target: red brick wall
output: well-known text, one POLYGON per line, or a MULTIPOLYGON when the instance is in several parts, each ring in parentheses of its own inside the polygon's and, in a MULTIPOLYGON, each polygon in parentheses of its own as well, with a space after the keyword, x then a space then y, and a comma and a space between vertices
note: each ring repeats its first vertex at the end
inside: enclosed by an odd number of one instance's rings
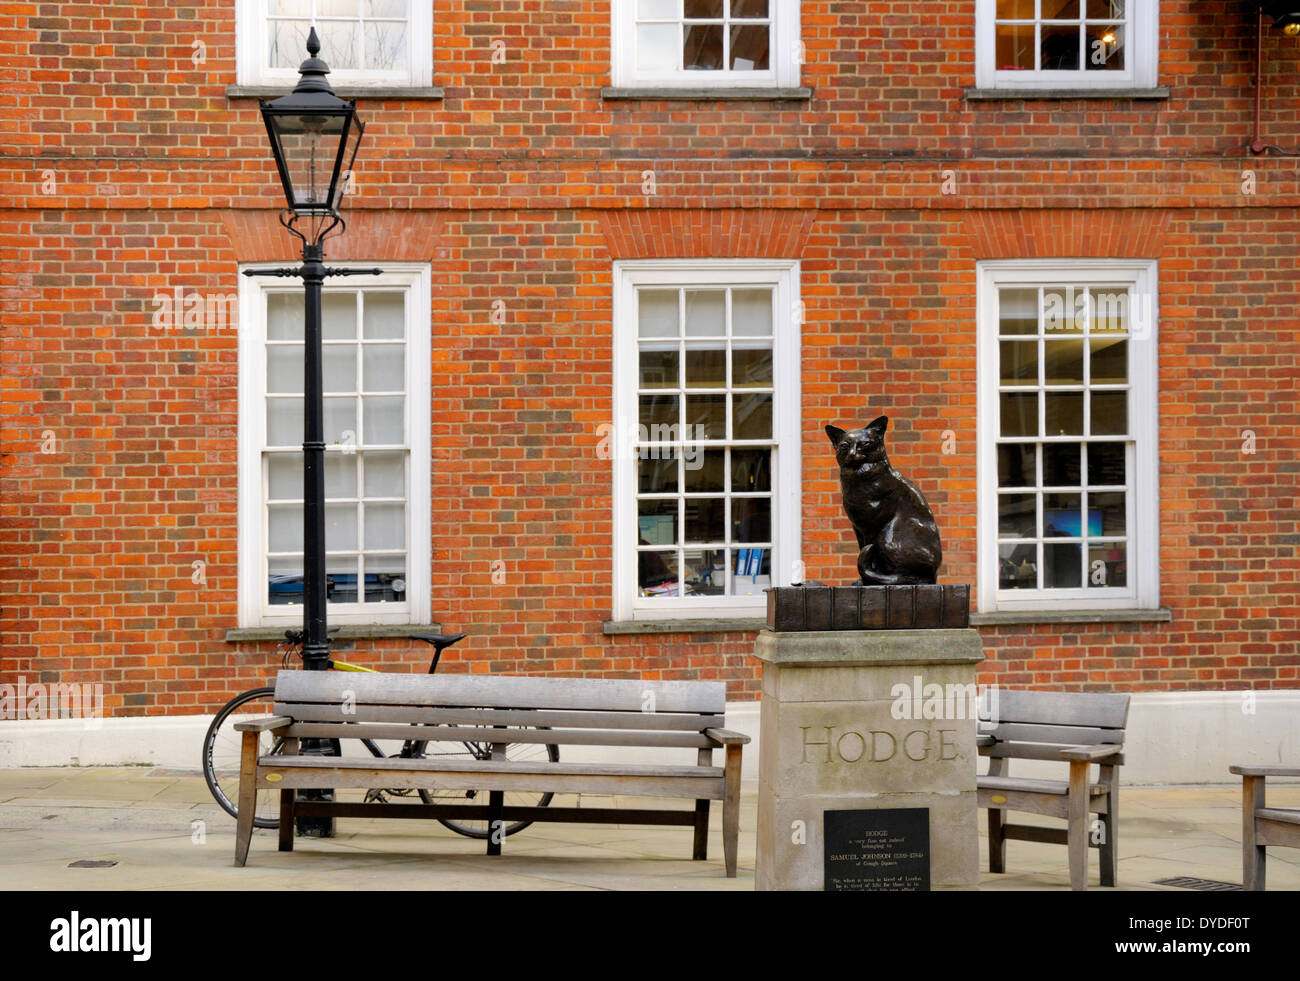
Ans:
MULTIPOLYGON (((609 20, 604 3, 505 3, 435 4, 435 82, 446 89, 443 102, 362 102, 370 123, 346 236, 330 244, 330 258, 432 261, 434 618, 473 634, 443 660, 448 670, 724 679, 741 699, 757 691, 751 634, 604 636, 610 605, 610 480, 595 428, 610 417, 612 260, 644 256, 780 255, 801 259, 803 303, 804 556, 810 577, 837 582, 853 576, 850 539, 821 425, 890 414, 892 460, 926 491, 944 531, 946 581, 972 581, 975 573, 975 260, 1048 255, 1140 256, 1160 259, 1161 596, 1172 623, 984 627, 988 681, 1076 688, 1295 687, 1300 678, 1297 559, 1300 171, 1294 158, 1243 155, 1252 131, 1254 30, 1238 4, 1161 3, 1161 79, 1169 100, 966 102, 961 89, 973 84, 971 3, 803 3, 809 103, 607 101, 609 20), (491 40, 506 40, 506 64, 491 64, 491 40), (491 582, 494 560, 507 560, 506 583, 491 582), (1256 433, 1256 454, 1241 453, 1244 429, 1256 433), (957 454, 940 452, 947 429, 957 434, 957 454), (493 301, 506 302, 506 323, 492 323, 493 301), (1255 194, 1243 194, 1243 170, 1254 171, 1255 194), (656 193, 642 193, 644 171, 654 171, 656 193)), ((12 5, 0 11, 0 179, 6 188, 0 275, 0 680, 103 681, 111 710, 123 715, 195 711, 265 677, 274 664, 272 644, 225 644, 236 617, 236 332, 152 330, 152 295, 172 289, 233 293, 238 263, 293 255, 273 219, 275 182, 254 100, 225 98, 235 72, 231 5, 177 7, 154 3, 12 5), (193 561, 205 561, 206 586, 191 583, 193 561), (206 63, 192 64, 193 40, 205 42, 206 63)), ((1266 33, 1263 129, 1267 143, 1300 148, 1300 43, 1266 33)), ((360 643, 366 663, 413 666, 427 655, 398 640, 360 643)))

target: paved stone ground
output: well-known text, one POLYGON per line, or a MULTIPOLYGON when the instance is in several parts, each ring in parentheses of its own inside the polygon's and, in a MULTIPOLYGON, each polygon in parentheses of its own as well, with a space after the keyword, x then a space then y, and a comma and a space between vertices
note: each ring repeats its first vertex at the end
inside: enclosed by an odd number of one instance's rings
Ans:
MULTIPOLYGON (((0 879, 8 889, 128 890, 193 889, 682 890, 752 890, 757 789, 753 782, 743 785, 739 876, 731 881, 723 877, 719 808, 713 809, 708 862, 690 862, 690 829, 605 825, 536 825, 506 840, 502 857, 487 859, 483 844, 454 834, 438 824, 409 821, 340 820, 336 839, 299 839, 291 855, 277 852, 273 831, 257 831, 246 868, 232 867, 234 822, 214 804, 198 772, 143 768, 0 769, 0 879), (77 860, 106 860, 118 863, 109 868, 69 868, 77 860), (204 841, 195 842, 193 825, 203 821, 204 841)), ((1234 883, 1241 882, 1240 787, 1122 788, 1119 887, 1128 890, 1159 890, 1156 879, 1189 876, 1234 883)), ((1010 841, 1007 875, 981 874, 982 890, 1067 890, 1069 881, 1063 846, 1010 841)), ((1300 890, 1300 849, 1270 849, 1268 879, 1269 890, 1300 890)), ((1300 787, 1270 787, 1269 804, 1300 807, 1300 787)), ((645 799, 618 798, 616 806, 646 806, 645 799)), ((1098 882, 1094 853, 1089 884, 1098 882)), ((1017 820, 1051 822, 1019 814, 1017 820)))

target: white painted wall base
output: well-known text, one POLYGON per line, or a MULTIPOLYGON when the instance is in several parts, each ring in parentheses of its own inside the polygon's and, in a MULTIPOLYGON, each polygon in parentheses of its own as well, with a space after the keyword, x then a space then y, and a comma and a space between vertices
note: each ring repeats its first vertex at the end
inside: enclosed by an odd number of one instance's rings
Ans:
MULTIPOLYGON (((1253 692, 1187 692, 1134 694, 1131 706, 1123 783, 1134 785, 1237 783, 1227 769, 1233 763, 1285 763, 1300 766, 1300 690, 1253 692), (1247 701, 1242 695, 1254 694, 1253 714, 1247 701)), ((198 770, 202 741, 211 717, 198 715, 94 720, 0 721, 0 767, 148 765, 198 770)), ((744 777, 756 780, 758 767, 759 703, 743 702, 728 705, 727 727, 749 734, 753 740, 744 750, 744 777)), ((586 747, 565 750, 565 758, 592 762, 628 758, 637 751, 586 747)), ((1016 760, 1017 772, 1027 776, 1060 775, 1060 767, 1016 760)), ((694 750, 681 750, 680 762, 694 763, 694 750)), ((658 750, 653 757, 662 762, 673 762, 669 754, 658 750)))

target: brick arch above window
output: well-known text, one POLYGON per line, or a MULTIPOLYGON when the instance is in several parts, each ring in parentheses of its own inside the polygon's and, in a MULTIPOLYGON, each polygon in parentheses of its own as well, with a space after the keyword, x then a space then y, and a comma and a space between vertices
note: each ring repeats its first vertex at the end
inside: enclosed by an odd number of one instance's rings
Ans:
POLYGON ((1061 257, 1157 259, 1162 255, 1171 215, 1167 210, 1140 209, 1103 211, 1099 210, 1044 209, 966 213, 962 217, 962 226, 975 259, 1020 259, 1061 257))
MULTIPOLYGON (((327 239, 326 250, 329 261, 429 262, 437 258, 436 252, 443 241, 444 221, 436 214, 406 211, 352 211, 347 217, 347 233, 327 239)), ((238 262, 297 262, 300 258, 298 240, 284 230, 275 212, 227 210, 221 216, 238 262)))
POLYGON ((641 209, 598 212, 598 220, 612 260, 688 258, 800 258, 816 217, 816 211, 795 209, 641 209))

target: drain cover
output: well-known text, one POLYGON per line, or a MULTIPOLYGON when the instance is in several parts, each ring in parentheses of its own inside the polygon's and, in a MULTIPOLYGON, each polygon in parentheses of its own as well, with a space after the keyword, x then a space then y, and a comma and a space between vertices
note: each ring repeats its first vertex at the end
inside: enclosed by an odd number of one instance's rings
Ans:
POLYGON ((117 862, 113 860, 78 860, 69 864, 68 868, 106 868, 115 866, 117 862))
POLYGON ((1233 883, 1194 877, 1173 877, 1156 881, 1152 884, 1199 891, 1219 892, 1224 891, 1243 891, 1242 885, 1233 883))

